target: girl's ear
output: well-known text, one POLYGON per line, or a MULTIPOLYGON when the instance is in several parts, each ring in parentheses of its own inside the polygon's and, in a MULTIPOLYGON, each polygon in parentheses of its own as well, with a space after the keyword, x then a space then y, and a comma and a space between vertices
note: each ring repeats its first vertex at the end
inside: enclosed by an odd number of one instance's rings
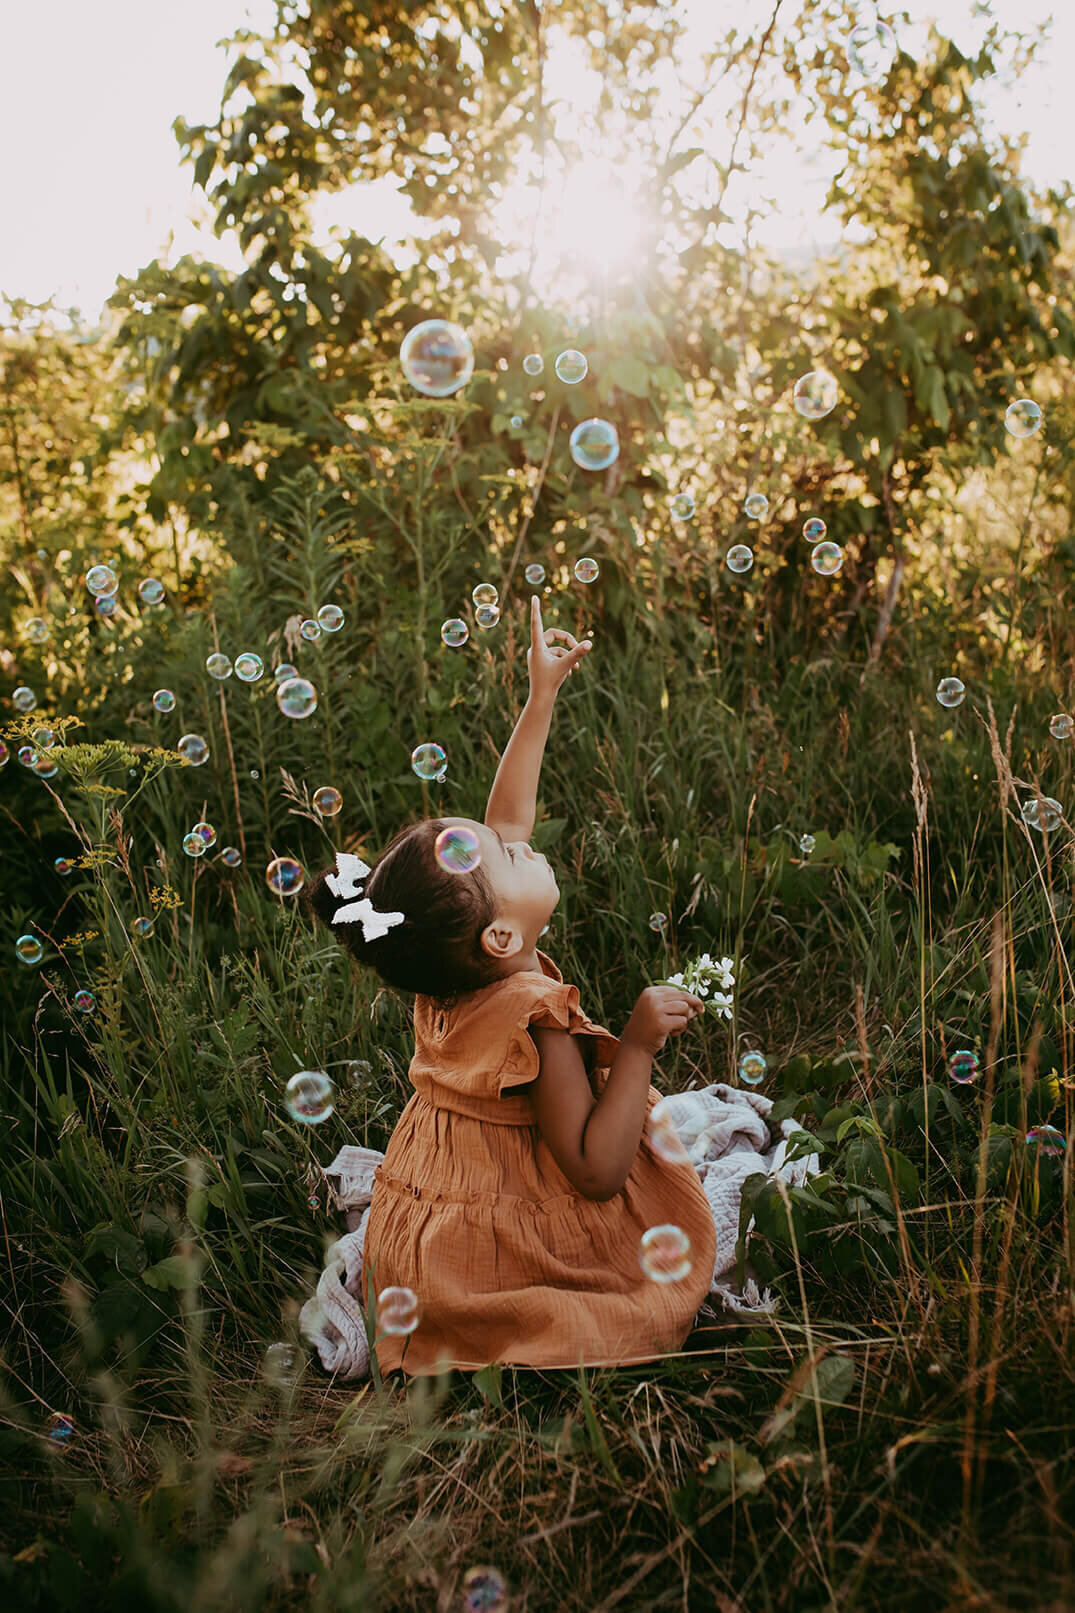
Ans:
POLYGON ((480 937, 482 949, 491 957, 500 961, 506 961, 517 954, 522 948, 524 939, 521 929, 507 920, 498 919, 487 925, 480 937))

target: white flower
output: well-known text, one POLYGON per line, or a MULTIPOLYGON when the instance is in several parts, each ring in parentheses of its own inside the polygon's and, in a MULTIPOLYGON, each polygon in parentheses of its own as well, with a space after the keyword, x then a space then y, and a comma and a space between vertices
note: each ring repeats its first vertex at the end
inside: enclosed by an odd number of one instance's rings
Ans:
POLYGON ((720 984, 723 991, 731 991, 735 983, 734 977, 729 971, 722 975, 720 984))
POLYGON ((705 984, 699 984, 696 988, 696 993, 701 997, 707 997, 709 994, 709 986, 705 984))
POLYGON ((684 977, 682 972, 669 976, 669 983, 676 986, 682 987, 684 984, 684 977))
POLYGON ((699 960, 699 966, 703 968, 712 968, 712 960, 709 952, 704 952, 699 960))
POLYGON ((716 993, 712 1000, 719 1013, 723 1014, 729 1021, 732 1017, 732 998, 728 995, 721 993, 716 993))
POLYGON ((722 957, 719 966, 720 970, 726 973, 732 973, 734 966, 734 959, 727 957, 722 957))

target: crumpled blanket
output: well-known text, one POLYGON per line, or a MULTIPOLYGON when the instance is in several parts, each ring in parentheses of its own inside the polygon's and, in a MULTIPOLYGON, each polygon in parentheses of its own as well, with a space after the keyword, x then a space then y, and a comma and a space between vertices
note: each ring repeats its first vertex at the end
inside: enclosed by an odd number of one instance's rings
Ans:
MULTIPOLYGON (((788 1185, 799 1185, 821 1168, 817 1153, 790 1162, 785 1159, 790 1135, 800 1127, 790 1118, 781 1122, 781 1136, 774 1142, 766 1122, 773 1100, 748 1090, 716 1082, 704 1089, 668 1096, 663 1106, 696 1171, 713 1215, 716 1232, 716 1255, 710 1294, 718 1299, 726 1320, 771 1314, 777 1307, 768 1287, 762 1293, 747 1263, 742 1293, 735 1288, 735 1252, 743 1181, 753 1173, 779 1174, 788 1185)), ((322 1172, 327 1199, 346 1215, 347 1233, 329 1248, 315 1294, 300 1310, 300 1329, 316 1347, 324 1369, 345 1379, 365 1376, 369 1370, 369 1346, 365 1315, 360 1302, 363 1247, 376 1170, 385 1155, 369 1148, 345 1146, 322 1172)), ((720 1311, 707 1303, 698 1314, 719 1319, 720 1311)))

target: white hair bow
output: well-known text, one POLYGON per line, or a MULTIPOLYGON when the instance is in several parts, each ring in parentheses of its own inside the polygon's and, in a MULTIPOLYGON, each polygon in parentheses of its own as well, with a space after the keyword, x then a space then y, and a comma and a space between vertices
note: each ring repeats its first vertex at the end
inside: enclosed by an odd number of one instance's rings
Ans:
MULTIPOLYGON (((380 913, 375 910, 367 897, 357 901, 345 900, 345 905, 337 909, 332 919, 332 925, 362 921, 364 939, 367 943, 384 936, 391 927, 403 922, 405 915, 401 912, 380 913)), ((345 899, 361 896, 363 882, 371 870, 360 858, 345 852, 337 852, 337 873, 326 876, 325 883, 335 896, 345 899)))

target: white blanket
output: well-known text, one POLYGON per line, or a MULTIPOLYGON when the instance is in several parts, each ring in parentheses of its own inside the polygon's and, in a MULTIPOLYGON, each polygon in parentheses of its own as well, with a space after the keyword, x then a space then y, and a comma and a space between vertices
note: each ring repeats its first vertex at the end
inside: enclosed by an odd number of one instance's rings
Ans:
MULTIPOLYGON (((749 1269, 741 1294, 733 1284, 741 1193, 744 1180, 753 1173, 779 1174, 788 1185, 800 1185, 820 1168, 817 1153, 789 1163, 785 1157, 790 1136, 799 1126, 787 1118, 775 1143, 766 1122, 773 1100, 748 1090, 717 1083, 708 1087, 667 1097, 664 1105, 698 1175, 713 1216, 716 1233, 716 1255, 710 1293, 719 1299, 724 1312, 743 1319, 772 1313, 777 1308, 768 1288, 762 1293, 749 1269)), ((385 1156, 368 1148, 347 1146, 323 1172, 327 1197, 346 1217, 348 1232, 329 1249, 315 1295, 301 1308, 300 1328, 317 1349, 322 1365, 329 1372, 345 1378, 364 1377, 369 1371, 369 1342, 360 1298, 364 1238, 374 1184, 374 1172, 385 1156)), ((712 1317, 720 1314, 707 1303, 698 1314, 712 1317)))

